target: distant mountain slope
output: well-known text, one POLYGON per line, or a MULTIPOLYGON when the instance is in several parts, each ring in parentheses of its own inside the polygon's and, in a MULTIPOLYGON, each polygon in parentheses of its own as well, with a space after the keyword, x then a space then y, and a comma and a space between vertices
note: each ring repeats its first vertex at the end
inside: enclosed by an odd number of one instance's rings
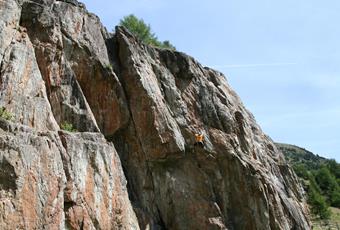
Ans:
POLYGON ((307 169, 312 170, 318 169, 322 164, 326 164, 330 160, 313 153, 303 148, 293 145, 281 143, 276 143, 276 146, 283 152, 285 156, 287 161, 291 163, 292 165, 300 163, 304 164, 307 169))
MULTIPOLYGON (((276 143, 276 146, 282 151, 285 156, 287 161, 292 165, 295 172, 300 178, 308 195, 308 202, 311 208, 311 212, 322 219, 326 219, 331 218, 331 222, 333 222, 335 212, 331 216, 329 206, 340 208, 340 164, 333 159, 328 159, 315 154, 303 148, 288 144, 276 143)), ((338 221, 335 222, 339 225, 338 221)))

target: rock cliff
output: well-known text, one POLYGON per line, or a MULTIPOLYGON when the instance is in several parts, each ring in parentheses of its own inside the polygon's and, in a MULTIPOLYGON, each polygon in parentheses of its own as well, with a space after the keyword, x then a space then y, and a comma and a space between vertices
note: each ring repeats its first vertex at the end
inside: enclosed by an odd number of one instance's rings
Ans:
POLYGON ((96 16, 88 12, 83 4, 73 0, 0 0, 0 106, 14 117, 0 120, 0 229, 310 229, 302 190, 295 175, 269 137, 264 134, 221 73, 200 65, 197 61, 183 53, 146 46, 123 28, 117 27, 115 34, 108 33, 96 16), (204 132, 204 147, 195 146, 194 133, 204 132), (59 129, 65 123, 71 124, 78 132, 69 132, 59 129))

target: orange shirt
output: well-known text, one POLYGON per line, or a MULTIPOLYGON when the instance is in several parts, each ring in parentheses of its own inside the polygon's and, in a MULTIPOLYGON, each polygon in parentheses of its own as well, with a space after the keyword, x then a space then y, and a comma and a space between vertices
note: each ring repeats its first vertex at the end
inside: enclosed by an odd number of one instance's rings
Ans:
POLYGON ((202 142, 204 137, 203 134, 195 134, 195 138, 197 142, 202 142))

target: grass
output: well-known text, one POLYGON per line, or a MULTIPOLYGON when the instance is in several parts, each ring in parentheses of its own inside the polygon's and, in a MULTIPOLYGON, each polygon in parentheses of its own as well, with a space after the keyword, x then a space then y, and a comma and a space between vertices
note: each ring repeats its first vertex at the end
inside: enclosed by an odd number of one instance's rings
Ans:
POLYGON ((61 129, 69 132, 77 132, 77 128, 76 130, 71 123, 63 122, 61 125, 61 129))
POLYGON ((113 68, 111 64, 109 63, 107 63, 103 66, 105 66, 105 68, 111 71, 113 70, 113 68))
POLYGON ((332 215, 331 219, 336 223, 338 223, 338 224, 340 228, 340 210, 339 208, 335 208, 331 207, 332 215))
POLYGON ((313 226, 313 230, 323 230, 325 229, 336 230, 340 229, 340 209, 338 208, 331 207, 331 217, 329 220, 325 221, 317 219, 313 219, 312 222, 313 226))
POLYGON ((9 121, 13 120, 13 114, 7 111, 6 108, 2 107, 0 107, 0 117, 4 119, 9 121))

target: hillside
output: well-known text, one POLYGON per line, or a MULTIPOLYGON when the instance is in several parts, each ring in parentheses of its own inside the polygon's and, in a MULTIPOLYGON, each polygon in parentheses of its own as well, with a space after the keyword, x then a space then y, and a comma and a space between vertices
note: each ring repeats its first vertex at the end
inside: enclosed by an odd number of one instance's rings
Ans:
POLYGON ((264 134, 251 113, 245 108, 240 99, 221 73, 202 65, 186 54, 172 50, 155 48, 144 44, 123 27, 117 27, 113 34, 107 32, 96 15, 89 13, 84 5, 75 0, 7 0, 0 3, 0 105, 2 112, 0 125, 0 229, 195 229, 309 229, 310 225, 302 188, 295 174, 270 138, 264 134), (204 142, 198 145, 194 137, 200 132, 204 137, 204 142))
POLYGON ((293 165, 300 164, 300 163, 304 165, 308 169, 313 170, 318 169, 321 165, 326 164, 329 160, 325 158, 315 154, 303 148, 293 145, 280 143, 276 143, 279 149, 283 152, 285 156, 287 161, 293 165))
MULTIPOLYGON (((278 143, 275 145, 282 151, 285 156, 286 160, 294 167, 298 174, 300 173, 299 171, 301 165, 307 171, 314 172, 319 170, 324 167, 327 167, 331 175, 338 180, 340 180, 340 164, 333 159, 329 159, 322 157, 307 150, 303 148, 293 145, 278 143)), ((299 176, 302 177, 304 176, 299 176)))
MULTIPOLYGON (((303 148, 288 144, 276 143, 278 147, 284 154, 287 160, 292 166, 304 185, 305 190, 309 197, 308 202, 314 215, 314 226, 318 226, 331 227, 331 229, 338 229, 335 227, 340 227, 339 211, 340 209, 340 164, 333 160, 316 155, 309 151, 303 148), (318 220, 319 216, 322 220, 318 220)), ((321 230, 324 227, 320 227, 321 230)))

